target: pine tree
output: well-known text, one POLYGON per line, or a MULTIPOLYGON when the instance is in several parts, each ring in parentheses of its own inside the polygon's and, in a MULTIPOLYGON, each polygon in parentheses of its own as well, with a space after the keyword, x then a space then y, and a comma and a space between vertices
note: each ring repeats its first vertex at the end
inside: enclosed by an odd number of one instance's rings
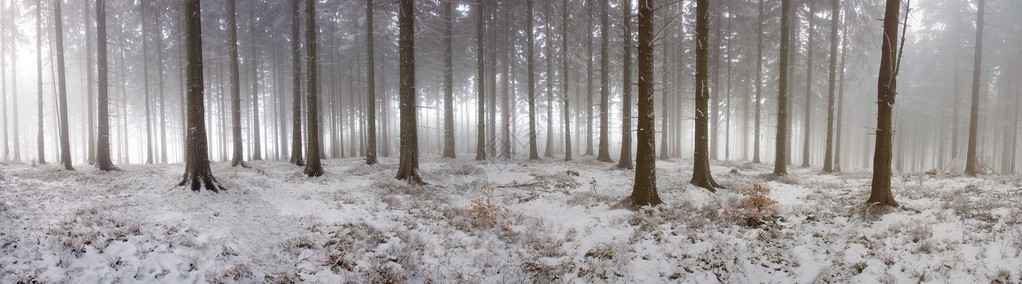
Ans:
POLYGON ((601 11, 601 24, 600 35, 601 39, 600 54, 600 67, 601 65, 600 75, 600 134, 597 160, 603 162, 613 162, 609 153, 609 90, 610 86, 609 79, 609 53, 608 49, 609 35, 609 15, 608 8, 609 4, 608 0, 602 0, 601 11))
POLYGON ((892 126, 892 115, 897 87, 897 76, 900 57, 898 53, 899 47, 897 42, 901 0, 887 0, 883 23, 883 29, 880 70, 878 76, 878 110, 876 134, 876 143, 874 155, 873 175, 870 196, 866 203, 887 206, 899 207, 891 191, 891 160, 893 131, 892 126))
POLYGON ((306 30, 305 39, 306 43, 307 93, 306 97, 307 113, 307 122, 308 148, 304 173, 310 177, 317 177, 323 175, 323 171, 321 163, 322 154, 321 142, 319 137, 320 127, 318 120, 318 96, 316 84, 317 77, 316 30, 315 17, 315 4, 316 0, 307 0, 305 8, 305 18, 306 30))
POLYGON ((410 183, 425 184, 418 172, 418 156, 416 110, 414 43, 415 31, 414 16, 415 18, 414 0, 400 0, 399 5, 399 65, 400 85, 399 89, 400 101, 400 150, 399 167, 396 178, 410 183))
POLYGON ((696 10, 696 81, 695 108, 694 159, 692 184, 708 189, 712 192, 722 187, 713 180, 709 164, 709 154, 710 148, 707 140, 708 136, 708 106, 709 102, 708 69, 708 38, 709 30, 708 26, 710 5, 709 0, 698 0, 696 10))
POLYGON ((965 174, 971 176, 975 176, 979 173, 977 157, 977 140, 980 97, 982 80, 981 76, 982 62, 985 0, 978 0, 977 5, 978 8, 977 13, 975 43, 975 51, 973 69, 972 94, 971 99, 970 123, 965 174))
POLYGON ((373 0, 366 0, 366 29, 367 33, 366 37, 367 41, 367 73, 366 81, 367 91, 366 122, 368 134, 366 144, 367 144, 366 161, 366 165, 372 165, 377 163, 376 115, 375 73, 374 53, 373 8, 373 0))
POLYGON ((230 71, 231 111, 233 152, 231 166, 238 166, 247 167, 243 160, 243 148, 241 122, 241 109, 238 48, 237 31, 236 0, 227 0, 227 12, 229 64, 230 71))
POLYGON ((831 23, 831 34, 830 66, 828 90, 828 111, 825 156, 824 160, 823 171, 829 173, 834 171, 833 164, 833 155, 834 151, 833 147, 834 139, 834 112, 836 84, 838 36, 840 8, 840 4, 839 0, 832 0, 831 23))
POLYGON ((292 87, 293 91, 292 108, 292 143, 290 163, 295 165, 304 167, 305 163, 303 158, 302 139, 302 113, 301 72, 300 33, 300 19, 299 10, 300 0, 291 0, 290 6, 291 10, 291 39, 292 71, 292 87))
POLYGON ((213 177, 210 167, 208 156, 204 114, 205 110, 204 99, 200 4, 200 0, 184 0, 185 36, 185 43, 187 54, 187 93, 186 100, 187 126, 185 172, 179 186, 187 186, 196 191, 204 188, 216 192, 226 189, 213 177))
POLYGON ((61 154, 60 157, 60 162, 63 166, 65 170, 74 170, 70 149, 70 143, 68 119, 68 113, 64 54, 63 33, 63 24, 61 8, 61 1, 54 1, 55 37, 56 41, 57 61, 58 89, 58 116, 60 129, 59 130, 61 154))
MULTIPOLYGON (((653 0, 639 0, 638 9, 638 46, 637 50, 638 86, 637 148, 636 159, 635 182, 631 196, 632 201, 635 206, 657 205, 662 203, 657 191, 656 182, 655 124, 654 89, 654 53, 653 46, 654 42, 653 25, 653 0)), ((625 0, 626 4, 631 0, 625 0)))
POLYGON ((97 109, 98 119, 98 130, 95 166, 99 169, 105 171, 115 170, 117 169, 112 163, 110 152, 110 140, 109 113, 108 90, 108 75, 109 71, 107 59, 106 15, 105 4, 105 0, 96 0, 97 49, 98 89, 98 105, 97 109))
POLYGON ((631 0, 622 0, 622 11, 624 36, 622 70, 623 70, 622 97, 622 138, 619 163, 616 167, 624 169, 633 169, 631 153, 632 146, 631 139, 631 106, 631 74, 631 47, 632 43, 631 26, 631 0))
POLYGON ((444 32, 443 42, 444 46, 443 68, 444 116, 444 124, 443 133, 444 137, 443 158, 455 158, 456 154, 455 136, 453 107, 453 77, 452 54, 452 26, 453 22, 452 13, 453 8, 452 4, 453 0, 445 0, 443 4, 442 21, 444 32))
POLYGON ((485 149, 486 145, 485 118, 485 87, 484 60, 483 31, 485 28, 484 9, 485 1, 479 1, 476 11, 477 19, 476 35, 477 61, 477 76, 476 81, 478 93, 477 108, 477 134, 476 155, 475 160, 481 161, 486 159, 486 153, 485 149))
POLYGON ((791 0, 782 0, 781 23, 779 71, 778 84, 778 103, 776 141, 774 169, 773 174, 777 176, 782 176, 787 174, 786 167, 787 150, 788 116, 787 112, 788 104, 787 96, 789 68, 788 64, 789 52, 791 0))

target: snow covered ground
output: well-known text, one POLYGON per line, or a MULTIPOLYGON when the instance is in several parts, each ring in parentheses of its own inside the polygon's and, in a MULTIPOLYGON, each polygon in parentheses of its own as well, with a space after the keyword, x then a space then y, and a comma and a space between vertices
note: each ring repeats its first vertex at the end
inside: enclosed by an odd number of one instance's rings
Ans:
POLYGON ((305 178, 300 169, 281 162, 252 162, 253 169, 231 168, 225 163, 214 164, 214 174, 229 190, 223 193, 195 192, 174 186, 182 173, 182 165, 128 165, 123 172, 104 173, 84 165, 74 172, 57 170, 55 166, 0 165, 0 283, 27 281, 90 283, 121 282, 488 282, 720 282, 789 283, 824 282, 953 282, 957 283, 1022 282, 1022 191, 1018 177, 973 178, 921 175, 896 176, 893 190, 903 208, 882 212, 862 205, 869 192, 869 173, 822 174, 803 168, 784 178, 770 178, 768 166, 733 163, 713 166, 714 176, 727 188, 714 193, 688 185, 691 161, 658 162, 659 187, 665 206, 635 211, 619 204, 631 190, 632 174, 592 160, 484 163, 426 158, 420 168, 429 186, 409 186, 394 179, 397 159, 383 158, 383 165, 365 166, 360 159, 325 160, 325 177, 305 178), (780 218, 765 218, 766 224, 752 228, 737 214, 754 183, 766 186, 780 218))

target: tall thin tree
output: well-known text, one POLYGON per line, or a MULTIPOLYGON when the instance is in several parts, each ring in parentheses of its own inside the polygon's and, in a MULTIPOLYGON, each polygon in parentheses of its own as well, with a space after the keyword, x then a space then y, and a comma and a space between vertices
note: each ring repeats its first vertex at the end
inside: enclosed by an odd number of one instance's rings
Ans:
MULTIPOLYGON (((637 50, 638 84, 638 110, 637 125, 638 123, 635 182, 631 196, 633 204, 637 206, 657 205, 662 203, 657 191, 656 182, 655 124, 654 89, 654 53, 653 46, 654 42, 653 23, 653 0, 639 0, 638 9, 638 46, 637 50)), ((627 4, 631 0, 625 0, 627 4)))
POLYGON ((870 195, 866 203, 887 206, 899 207, 891 191, 891 169, 893 126, 892 121, 892 114, 896 96, 898 67, 900 63, 899 48, 897 40, 901 1, 897 0, 887 0, 883 23, 883 30, 880 67, 878 77, 878 98, 877 102, 878 108, 875 149, 874 154, 873 174, 870 195))
POLYGON ((115 170, 117 169, 112 163, 110 149, 109 103, 108 98, 108 77, 109 71, 107 59, 107 45, 105 0, 96 0, 97 47, 96 52, 98 74, 98 95, 97 93, 98 103, 97 111, 98 119, 98 130, 95 166, 99 169, 105 171, 115 170))
POLYGON ((632 37, 631 26, 631 9, 632 5, 631 0, 622 0, 622 11, 624 36, 622 69, 623 73, 622 90, 622 137, 619 163, 617 165, 618 168, 629 169, 633 168, 631 153, 632 149, 631 136, 631 110, 632 106, 631 89, 631 54, 632 37))
POLYGON ((372 165, 377 163, 376 115, 375 73, 374 53, 373 6, 373 0, 366 0, 366 29, 367 33, 366 37, 367 41, 367 75, 366 79, 367 93, 366 117, 367 133, 367 138, 366 165, 372 165))
POLYGON ((709 93, 708 78, 708 57, 709 11, 710 0, 698 0, 696 8, 696 82, 695 107, 694 159, 692 184, 708 189, 713 192, 722 186, 715 182, 712 176, 709 163, 709 156, 710 148, 707 140, 708 136, 709 93))
POLYGON ((442 20, 444 35, 443 39, 444 51, 443 63, 444 121, 443 133, 444 137, 443 158, 455 158, 456 147, 455 142, 453 89, 452 40, 452 28, 453 24, 452 11, 454 9, 452 3, 455 0, 445 0, 443 3, 442 20))
POLYGON ((975 51, 973 65, 973 73, 970 118, 970 123, 965 174, 971 176, 975 176, 978 174, 977 147, 977 140, 979 113, 980 96, 981 92, 982 76, 983 35, 984 27, 985 0, 977 0, 977 6, 976 30, 975 39, 975 51))
POLYGON ((323 175, 323 171, 321 162, 322 154, 321 142, 319 137, 320 127, 318 120, 318 112, 317 73, 316 41, 315 6, 316 0, 307 0, 305 8, 305 20, 306 28, 305 33, 307 80, 306 84, 307 88, 306 102, 307 108, 307 127, 306 131, 307 135, 308 147, 304 172, 308 177, 317 177, 323 175))
POLYGON ((787 96, 789 68, 788 63, 789 57, 791 0, 782 0, 781 22, 779 71, 778 84, 778 109, 776 122, 777 126, 775 148, 775 158, 773 174, 777 176, 782 176, 787 174, 786 167, 787 150, 788 116, 787 112, 788 104, 788 100, 787 96))
POLYGON ((204 114, 205 110, 204 100, 201 25, 200 0, 184 0, 185 36, 185 44, 187 52, 187 65, 186 69, 187 77, 187 100, 185 108, 187 113, 187 128, 185 172, 179 186, 187 186, 196 191, 204 188, 216 192, 224 189, 212 174, 209 163, 207 145, 207 139, 204 114))
POLYGON ((832 0, 831 21, 831 33, 830 37, 831 43, 830 51, 828 93, 828 109, 825 154, 823 166, 823 171, 829 173, 834 171, 833 164, 833 157, 834 151, 833 147, 834 141, 835 99, 837 70, 839 17, 840 13, 840 0, 832 0))
POLYGON ((61 1, 54 1, 54 21, 57 57, 58 93, 58 112, 61 154, 60 161, 65 170, 74 170, 71 156, 68 117, 67 97, 66 84, 63 36, 63 22, 61 8, 61 1))
POLYGON ((486 153, 485 149, 486 145, 485 118, 485 94, 484 53, 484 36, 485 22, 484 13, 485 1, 480 0, 476 8, 477 23, 476 32, 476 46, 477 74, 476 83, 478 92, 477 109, 477 134, 476 155, 475 159, 480 161, 486 159, 486 153))
POLYGON ((609 79, 609 52, 608 47, 609 43, 609 14, 608 10, 609 0, 602 0, 601 11, 601 21, 600 36, 601 40, 600 53, 600 134, 599 142, 597 160, 603 162, 613 162, 609 153, 609 90, 610 86, 609 79))
POLYGON ((227 0, 227 4, 228 46, 229 58, 231 102, 232 151, 232 166, 238 166, 247 167, 243 160, 243 149, 241 119, 241 108, 240 87, 238 53, 236 0, 227 0))
POLYGON ((415 13, 414 8, 414 0, 400 0, 399 5, 399 68, 400 81, 399 85, 400 101, 400 150, 399 167, 396 178, 410 182, 420 184, 424 183, 418 172, 418 156, 416 110, 414 44, 415 29, 414 20, 415 13))
POLYGON ((534 11, 533 0, 527 0, 527 12, 526 16, 527 42, 527 50, 528 98, 529 126, 529 160, 536 160, 540 159, 538 152, 537 140, 536 121, 535 91, 534 56, 534 47, 535 33, 533 25, 534 11))
POLYGON ((572 155, 570 123, 570 99, 569 95, 568 60, 567 52, 568 48, 567 39, 567 30, 569 17, 568 12, 568 0, 562 0, 562 8, 561 12, 562 16, 561 29, 561 49, 562 71, 562 80, 561 84, 562 90, 563 116, 564 134, 565 140, 564 144, 565 148, 565 154, 564 161, 572 161, 572 155))
POLYGON ((291 40, 292 72, 292 91, 293 95, 292 100, 292 142, 290 163, 299 166, 306 166, 303 158, 302 139, 302 115, 301 70, 300 35, 300 17, 299 10, 300 0, 291 0, 290 6, 291 10, 291 40))

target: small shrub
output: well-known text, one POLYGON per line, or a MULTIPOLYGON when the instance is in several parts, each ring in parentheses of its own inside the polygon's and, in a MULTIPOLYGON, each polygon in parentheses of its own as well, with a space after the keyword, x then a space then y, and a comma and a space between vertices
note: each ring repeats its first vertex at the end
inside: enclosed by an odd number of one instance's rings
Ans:
POLYGON ((471 205, 466 210, 467 213, 475 219, 475 220, 484 224, 494 225, 504 219, 508 218, 510 214, 510 210, 503 206, 494 202, 492 196, 495 188, 487 182, 483 184, 485 188, 481 196, 471 201, 471 205))
POLYGON ((744 197, 736 208, 725 209, 725 213, 739 220, 741 224, 752 227, 757 227, 766 223, 777 219, 778 212, 775 206, 778 203, 769 197, 770 189, 757 183, 750 188, 741 189, 740 192, 744 197))

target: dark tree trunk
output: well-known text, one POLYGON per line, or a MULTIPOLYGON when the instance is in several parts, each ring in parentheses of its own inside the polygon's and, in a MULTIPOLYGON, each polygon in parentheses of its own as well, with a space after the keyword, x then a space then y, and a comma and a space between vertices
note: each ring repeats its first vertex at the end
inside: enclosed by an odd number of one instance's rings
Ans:
POLYGON ((891 160, 893 131, 892 126, 892 114, 896 96, 897 78, 898 45, 896 41, 898 37, 898 30, 901 0, 887 0, 883 28, 880 69, 878 76, 878 112, 872 183, 870 196, 866 203, 887 206, 899 207, 891 191, 891 160))
POLYGON ((238 51, 237 39, 236 0, 227 0, 227 19, 229 43, 228 42, 231 95, 232 139, 233 145, 232 166, 240 166, 247 167, 243 160, 243 148, 241 122, 241 108, 238 51))
POLYGON ((561 84, 562 90, 563 115, 564 119, 562 122, 564 131, 565 143, 565 161, 572 161, 572 155, 570 123, 570 111, 569 82, 568 74, 567 37, 568 13, 568 0, 562 0, 562 8, 561 12, 562 16, 561 31, 561 46, 562 74, 562 80, 561 84))
POLYGON ((839 26, 840 4, 839 0, 831 0, 832 5, 831 20, 831 34, 830 38, 831 42, 829 67, 828 100, 827 129, 825 155, 823 166, 823 172, 830 173, 834 171, 833 165, 834 123, 834 115, 837 67, 838 33, 839 26))
POLYGON ((477 19, 476 37, 477 49, 477 77, 476 81, 478 93, 477 110, 477 129, 476 160, 481 161, 486 159, 486 155, 485 108, 485 94, 484 53, 484 36, 485 22, 483 9, 485 4, 485 1, 479 1, 476 11, 477 19))
POLYGON ((61 8, 61 1, 54 1, 55 37, 56 41, 58 84, 58 90, 59 124, 61 156, 60 161, 65 170, 74 170, 71 156, 68 117, 67 97, 66 84, 63 36, 63 24, 61 8))
POLYGON ((107 60, 107 48, 105 16, 105 0, 96 0, 97 47, 98 85, 98 105, 97 109, 98 119, 98 134, 95 165, 99 170, 108 171, 117 169, 112 163, 110 152, 110 140, 108 89, 108 76, 109 70, 107 60))
POLYGON ((158 9, 156 15, 156 26, 159 33, 156 39, 157 63, 159 105, 158 109, 159 113, 160 135, 160 139, 159 146, 160 154, 159 163, 168 163, 167 141, 166 128, 166 111, 167 107, 165 103, 164 76, 163 45, 163 38, 162 33, 163 27, 161 23, 162 11, 158 9))
POLYGON ((534 15, 533 0, 527 0, 526 26, 527 38, 527 51, 528 97, 529 127, 529 160, 536 160, 540 159, 538 152, 537 140, 536 121, 535 89, 534 58, 534 48, 535 32, 533 27, 534 15))
POLYGON ((151 114, 151 106, 149 82, 147 36, 145 20, 146 21, 145 7, 146 2, 142 0, 139 5, 140 11, 140 19, 142 38, 141 46, 143 53, 142 59, 143 63, 144 99, 145 133, 147 141, 146 144, 146 164, 152 164, 154 160, 152 123, 151 114))
POLYGON ((319 137, 320 130, 319 117, 318 113, 319 109, 317 81, 316 32, 315 15, 315 4, 316 0, 307 0, 305 8, 305 21, 306 27, 305 34, 306 52, 307 84, 307 122, 308 148, 304 173, 310 177, 315 177, 323 175, 323 171, 321 163, 322 142, 319 137))
POLYGON ((42 0, 37 0, 36 3, 36 39, 37 83, 38 103, 37 114, 38 118, 37 141, 38 154, 37 161, 40 164, 46 164, 45 153, 45 141, 43 107, 43 79, 42 70, 43 66, 42 61, 42 51, 41 47, 42 43, 42 18, 41 14, 42 8, 42 0))
POLYGON ((186 32, 185 41, 187 53, 187 136, 186 166, 183 180, 178 185, 183 186, 187 185, 193 190, 200 190, 204 188, 216 192, 224 189, 212 175, 208 159, 204 112, 205 112, 204 99, 201 32, 200 0, 185 0, 185 28, 186 32))
POLYGON ((608 0, 602 0, 601 7, 601 24, 600 35, 601 39, 600 54, 600 64, 601 68, 600 75, 600 134, 597 160, 603 162, 614 162, 610 157, 609 150, 609 90, 610 86, 609 81, 609 52, 608 47, 609 43, 609 15, 608 8, 609 4, 608 0))
POLYGON ((503 29, 504 35, 504 50, 506 54, 504 56, 504 66, 502 78, 504 79, 502 94, 501 106, 503 127, 502 128, 502 140, 501 159, 511 159, 511 139, 510 135, 511 127, 511 116, 510 103, 512 99, 509 86, 511 82, 509 69, 512 61, 514 60, 510 44, 510 16, 509 12, 510 8, 510 2, 505 2, 506 6, 504 10, 504 25, 503 29))
POLYGON ((786 167, 787 150, 788 116, 787 112, 788 106, 787 92, 788 86, 788 71, 790 26, 791 0, 782 0, 781 23, 780 54, 778 86, 778 106, 776 140, 774 169, 773 174, 777 176, 782 176, 787 174, 786 167))
POLYGON ((982 79, 981 77, 982 69, 982 58, 985 0, 978 0, 978 7, 976 24, 975 45, 975 51, 973 67, 972 95, 971 99, 970 124, 965 174, 971 176, 976 176, 980 170, 977 163, 977 140, 979 113, 980 96, 982 79))
POLYGON ((553 139, 554 135, 553 126, 553 108, 554 108, 552 96, 552 57, 550 40, 552 36, 551 31, 552 19, 550 11, 551 1, 548 1, 545 5, 544 15, 546 20, 545 27, 546 28, 544 38, 546 65, 545 79, 546 89, 545 97, 547 98, 547 103, 546 107, 547 113, 546 120, 547 124, 546 135, 546 140, 544 153, 544 157, 553 157, 553 139))
MULTIPOLYGON (((593 146, 592 142, 594 137, 593 130, 593 63, 594 59, 592 47, 593 40, 591 36, 585 36, 587 43, 587 87, 586 91, 587 97, 586 122, 586 147, 585 156, 590 156, 594 155, 593 146)), ((586 30, 587 35, 592 33, 593 4, 589 1, 586 1, 588 12, 586 30)))
MULTIPOLYGON (((654 40, 653 27, 653 0, 639 0, 638 15, 638 46, 637 50, 638 84, 637 148, 636 159, 635 182, 631 196, 633 204, 637 206, 657 205, 662 203, 657 191, 655 163, 656 163, 655 142, 656 133, 655 129, 654 84, 654 53, 653 46, 654 40)), ((625 13, 631 10, 627 4, 625 13)), ((628 4, 631 0, 625 0, 628 4)))
POLYGON ((847 40, 848 30, 846 25, 842 34, 841 61, 838 69, 839 75, 839 84, 836 125, 836 129, 833 168, 834 172, 839 172, 842 170, 841 161, 841 146, 843 138, 842 134, 843 124, 842 125, 844 104, 843 100, 845 89, 845 71, 847 51, 848 39, 847 40))
POLYGON ((752 162, 757 164, 761 162, 760 155, 761 123, 761 110, 762 100, 763 78, 762 72, 763 66, 762 60, 763 56, 763 43, 764 13, 764 4, 765 0, 760 0, 758 7, 759 8, 757 30, 757 36, 756 81, 755 104, 754 133, 753 158, 752 162))
POLYGON ((452 0, 445 0, 443 3, 442 19, 444 32, 443 42, 444 46, 443 69, 444 115, 443 140, 444 144, 442 157, 447 158, 455 158, 456 153, 453 107, 453 88, 452 43, 452 9, 452 0))
POLYGON ((414 45, 415 28, 414 19, 415 13, 414 0, 399 0, 399 27, 400 97, 400 145, 399 167, 396 178, 411 183, 424 184, 418 172, 418 156, 416 110, 415 74, 414 45))
POLYGON ((809 22, 807 27, 808 39, 806 46, 808 55, 806 60, 807 68, 806 91, 806 96, 803 121, 803 137, 802 162, 801 167, 810 167, 810 154, 811 128, 812 93, 813 79, 812 81, 813 67, 813 51, 815 24, 815 6, 813 0, 808 2, 810 8, 808 16, 809 22))
POLYGON ((723 186, 716 183, 712 176, 709 163, 709 145, 707 140, 708 136, 708 107, 710 96, 708 85, 708 50, 709 18, 710 0, 698 0, 696 10, 696 73, 695 114, 694 151, 694 159, 692 184, 708 189, 712 192, 723 186))
POLYGON ((260 42, 257 40, 256 27, 257 18, 254 14, 254 3, 250 3, 250 9, 249 30, 251 41, 251 52, 252 60, 251 67, 252 83, 252 134, 253 141, 252 154, 252 160, 262 160, 261 129, 260 125, 259 104, 259 92, 258 88, 260 80, 259 75, 258 62, 259 54, 257 48, 260 42))
MULTIPOLYGON (((622 10, 624 35, 623 54, 622 68, 623 72, 622 91, 622 136, 619 162, 617 168, 629 169, 633 168, 631 153, 632 146, 631 139, 631 106, 631 82, 631 47, 632 43, 631 26, 631 0, 623 0, 622 10)), ((650 71, 650 83, 654 79, 650 71)))
POLYGON ((367 119, 367 142, 366 165, 372 165, 377 163, 376 115, 375 71, 374 50, 373 11, 373 0, 366 0, 366 21, 367 25, 366 29, 367 33, 366 37, 367 43, 367 75, 366 79, 367 93, 367 105, 365 110, 367 119))
POLYGON ((304 166, 302 143, 302 118, 301 71, 300 36, 300 21, 299 10, 300 0, 291 0, 291 41, 292 69, 292 87, 293 91, 292 110, 292 142, 290 163, 300 166, 304 166))

